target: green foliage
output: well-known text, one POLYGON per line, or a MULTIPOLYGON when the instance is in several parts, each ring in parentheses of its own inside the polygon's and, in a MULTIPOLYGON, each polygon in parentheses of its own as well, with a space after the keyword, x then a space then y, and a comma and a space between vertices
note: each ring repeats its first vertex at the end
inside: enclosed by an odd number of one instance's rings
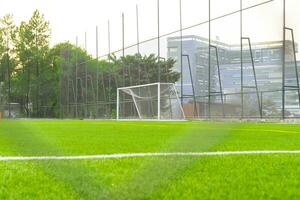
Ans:
POLYGON ((51 93, 52 88, 48 84, 51 86, 53 78, 51 60, 49 57, 49 53, 50 31, 49 22, 45 21, 44 16, 36 9, 28 22, 21 22, 20 26, 18 27, 16 37, 14 41, 16 50, 17 58, 21 67, 16 73, 15 85, 22 87, 22 90, 16 91, 21 93, 15 93, 16 98, 20 99, 22 103, 22 107, 26 110, 28 116, 31 112, 33 117, 37 117, 41 115, 40 107, 41 105, 46 106, 53 105, 53 99, 49 98, 48 94, 51 93), (32 110, 30 110, 30 104, 32 104, 32 110))
MULTIPOLYGON (((138 85, 150 83, 158 82, 158 69, 160 69, 160 82, 174 83, 178 80, 180 76, 178 72, 172 71, 175 63, 173 59, 162 60, 158 63, 158 58, 153 54, 144 56, 137 54, 118 58, 114 55, 109 56, 108 60, 101 60, 93 59, 83 50, 68 43, 63 43, 56 45, 53 49, 56 49, 56 55, 60 54, 59 64, 62 70, 61 75, 61 89, 63 94, 61 101, 64 106, 77 103, 78 104, 86 104, 86 101, 89 102, 95 103, 97 99, 95 97, 96 91, 95 87, 98 83, 99 91, 98 101, 103 102, 109 102, 116 99, 116 92, 118 87, 138 85), (72 88, 76 88, 75 76, 78 78, 77 83, 77 102, 72 88), (85 81, 88 76, 88 84, 92 83, 95 86, 86 88, 86 85, 85 81)), ((109 108, 107 115, 114 116, 113 111, 116 105, 112 104, 109 108)), ((94 110, 89 112, 95 113, 97 111, 94 110)))
MULTIPOLYGON (((57 44, 50 48, 50 40, 51 32, 49 23, 39 11, 35 10, 29 20, 21 22, 19 26, 14 25, 13 18, 11 15, 7 15, 0 19, 0 70, 1 74, 0 78, 1 88, 0 104, 11 102, 20 103, 22 109, 28 117, 59 117, 60 109, 61 105, 66 105, 64 101, 69 83, 71 80, 74 88, 76 84, 75 76, 79 78, 81 82, 77 86, 78 93, 83 95, 78 97, 77 103, 96 103, 96 88, 101 86, 100 101, 108 102, 116 98, 116 93, 117 87, 128 85, 135 85, 156 82, 158 82, 158 70, 160 67, 161 82, 176 82, 179 78, 179 74, 172 70, 175 61, 171 59, 163 60, 158 63, 158 58, 154 55, 144 56, 137 54, 119 58, 113 55, 109 56, 109 61, 93 59, 86 51, 67 42, 57 44), (96 81, 97 75, 101 76, 101 83, 96 81), (8 100, 9 90, 11 94, 10 100, 8 100), (85 86, 87 82, 92 87, 85 86)), ((112 105, 108 115, 112 115, 112 112, 115 106, 112 105)), ((73 96, 73 103, 76 102, 73 96)))
POLYGON ((10 87, 9 87, 11 83, 10 82, 11 76, 12 76, 17 65, 16 59, 14 54, 15 52, 12 41, 15 36, 16 30, 16 28, 14 24, 12 15, 6 15, 0 19, 0 83, 4 86, 1 88, 0 95, 0 105, 6 103, 10 92, 11 91, 10 87))
POLYGON ((157 57, 153 54, 146 56, 148 55, 143 56, 139 54, 129 55, 122 57, 118 59, 113 55, 110 57, 111 63, 106 63, 107 67, 106 68, 110 67, 110 71, 105 73, 105 77, 109 77, 110 73, 114 75, 116 80, 108 92, 112 93, 112 98, 116 100, 116 95, 117 87, 138 85, 143 84, 159 82, 158 73, 158 69, 160 69, 160 82, 174 83, 178 80, 180 76, 178 72, 174 72, 173 69, 175 62, 173 59, 163 60, 159 62, 157 57))
POLYGON ((121 82, 125 76, 125 83, 121 84, 129 86, 132 85, 145 84, 150 83, 159 82, 158 75, 158 69, 160 69, 160 82, 175 83, 179 78, 179 73, 173 71, 173 67, 176 61, 170 58, 166 60, 161 60, 158 63, 158 57, 153 54, 146 56, 148 55, 143 56, 139 54, 129 55, 118 59, 113 55, 109 57, 112 61, 112 68, 119 78, 121 82))

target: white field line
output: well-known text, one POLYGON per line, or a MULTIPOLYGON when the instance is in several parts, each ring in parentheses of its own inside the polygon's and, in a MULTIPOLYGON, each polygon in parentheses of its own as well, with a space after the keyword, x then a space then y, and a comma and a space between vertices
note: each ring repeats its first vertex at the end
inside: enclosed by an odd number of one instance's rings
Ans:
POLYGON ((235 151, 213 152, 188 152, 154 153, 135 153, 113 154, 91 155, 69 156, 7 156, 9 157, 4 156, 0 156, 0 161, 23 161, 44 160, 78 160, 101 159, 106 159, 121 158, 144 157, 164 157, 177 156, 181 157, 186 156, 194 157, 213 156, 239 155, 247 155, 270 154, 300 154, 300 150, 255 150, 251 151, 235 151))

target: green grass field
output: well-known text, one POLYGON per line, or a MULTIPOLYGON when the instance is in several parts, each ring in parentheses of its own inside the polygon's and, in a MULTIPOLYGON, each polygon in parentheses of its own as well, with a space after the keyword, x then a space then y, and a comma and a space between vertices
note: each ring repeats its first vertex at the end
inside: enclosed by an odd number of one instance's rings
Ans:
MULTIPOLYGON (((273 155, 236 155, 197 157, 149 157, 79 160, 8 161, 0 161, 0 199, 167 199, 300 199, 300 154, 275 154, 273 155)), ((66 121, 20 120, 18 121, 0 121, 0 156, 45 156, 90 155, 124 153, 167 152, 203 152, 226 151, 255 150, 300 150, 300 125, 240 123, 183 122, 124 122, 102 121, 66 121)))

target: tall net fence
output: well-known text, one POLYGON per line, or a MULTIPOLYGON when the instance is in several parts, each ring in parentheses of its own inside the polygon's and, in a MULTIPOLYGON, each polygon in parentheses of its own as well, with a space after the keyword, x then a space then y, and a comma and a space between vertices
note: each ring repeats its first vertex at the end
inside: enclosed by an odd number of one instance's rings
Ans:
MULTIPOLYGON (((298 66, 294 54, 298 53, 296 40, 286 33, 286 42, 282 43, 282 30, 283 20, 282 1, 266 1, 261 0, 253 1, 244 0, 241 5, 239 0, 231 0, 225 5, 221 0, 202 1, 201 5, 206 8, 195 20, 183 17, 193 10, 194 0, 181 1, 181 7, 170 12, 172 21, 161 16, 158 26, 153 28, 154 30, 159 27, 159 37, 155 37, 156 32, 152 33, 153 38, 143 40, 143 34, 137 44, 130 45, 130 39, 126 40, 126 34, 132 34, 132 30, 126 29, 126 24, 131 23, 125 14, 124 28, 124 47, 120 46, 119 50, 108 53, 120 59, 124 56, 137 54, 146 55, 155 54, 160 62, 170 58, 174 60, 174 71, 180 73, 180 78, 174 82, 185 114, 189 118, 282 118, 283 104, 285 117, 298 117, 299 105, 296 70, 298 66), (283 95, 283 63, 285 63, 285 81, 293 87, 284 87, 283 95), (276 12, 276 22, 272 18, 276 12)), ((110 60, 107 55, 80 63, 78 59, 77 82, 77 103, 73 97, 71 105, 65 106, 67 101, 63 103, 64 116, 91 118, 115 118, 117 99, 115 89, 119 87, 123 87, 160 82, 170 82, 167 77, 144 77, 143 81, 132 73, 141 73, 143 77, 152 72, 147 71, 148 65, 137 66, 145 70, 136 70, 132 68, 131 63, 125 63, 118 71, 110 72, 115 66, 113 64, 104 70, 97 71, 97 67, 90 67, 95 60, 110 60)), ((133 105, 131 94, 126 93, 124 107, 132 112, 125 112, 135 116, 138 114, 133 105)), ((149 111, 147 115, 155 119, 158 113, 149 114, 151 108, 155 107, 154 102, 144 102, 143 108, 149 111)), ((168 2, 160 1, 160 14, 168 11, 168 2)), ((157 9, 153 6, 153 14, 153 19, 157 9)), ((72 88, 74 98, 76 93, 72 88)), ((144 25, 140 19, 140 26, 144 25)), ((293 1, 288 3, 293 6, 293 1)), ((293 24, 296 28, 298 24, 293 24)), ((118 40, 122 41, 121 36, 118 40)), ((162 72, 158 69, 157 73, 162 72)))
MULTIPOLYGON (((89 44, 94 46, 98 50, 92 55, 88 55, 87 50, 77 44, 61 50, 59 83, 57 103, 54 107, 41 103, 37 105, 32 101, 20 108, 20 116, 27 117, 32 117, 38 107, 40 114, 35 117, 56 118, 74 118, 117 119, 117 88, 121 88, 154 83, 170 83, 175 84, 175 89, 178 96, 186 118, 279 118, 297 118, 300 114, 299 81, 298 42, 300 37, 299 22, 295 8, 298 0, 287 0, 284 12, 282 0, 210 0, 180 0, 172 2, 165 0, 160 0, 157 4, 153 2, 146 2, 136 7, 136 13, 130 15, 126 13, 117 22, 109 22, 107 27, 97 29, 95 42, 89 44)), ((135 107, 131 94, 123 92, 121 99, 120 113, 127 113, 124 118, 136 117, 138 113, 135 107)), ((139 107, 149 119, 157 118, 157 106, 154 99, 149 104, 148 100, 136 99, 143 106, 139 107)), ((6 92, 2 96, 2 113, 7 113, 8 102, 6 92)), ((147 94, 138 90, 133 93, 143 96, 147 94)), ((23 104, 16 99, 9 102, 23 104)), ((48 91, 45 85, 44 91, 48 91)))

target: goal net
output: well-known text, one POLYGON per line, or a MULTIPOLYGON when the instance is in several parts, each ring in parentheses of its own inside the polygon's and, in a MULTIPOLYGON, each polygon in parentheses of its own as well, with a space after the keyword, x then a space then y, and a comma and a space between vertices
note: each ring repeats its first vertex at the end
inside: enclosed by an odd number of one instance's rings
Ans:
POLYGON ((117 91, 117 119, 129 119, 152 120, 184 120, 185 118, 184 114, 177 92, 174 84, 170 83, 155 83, 151 84, 141 85, 128 87, 118 88, 117 91))

